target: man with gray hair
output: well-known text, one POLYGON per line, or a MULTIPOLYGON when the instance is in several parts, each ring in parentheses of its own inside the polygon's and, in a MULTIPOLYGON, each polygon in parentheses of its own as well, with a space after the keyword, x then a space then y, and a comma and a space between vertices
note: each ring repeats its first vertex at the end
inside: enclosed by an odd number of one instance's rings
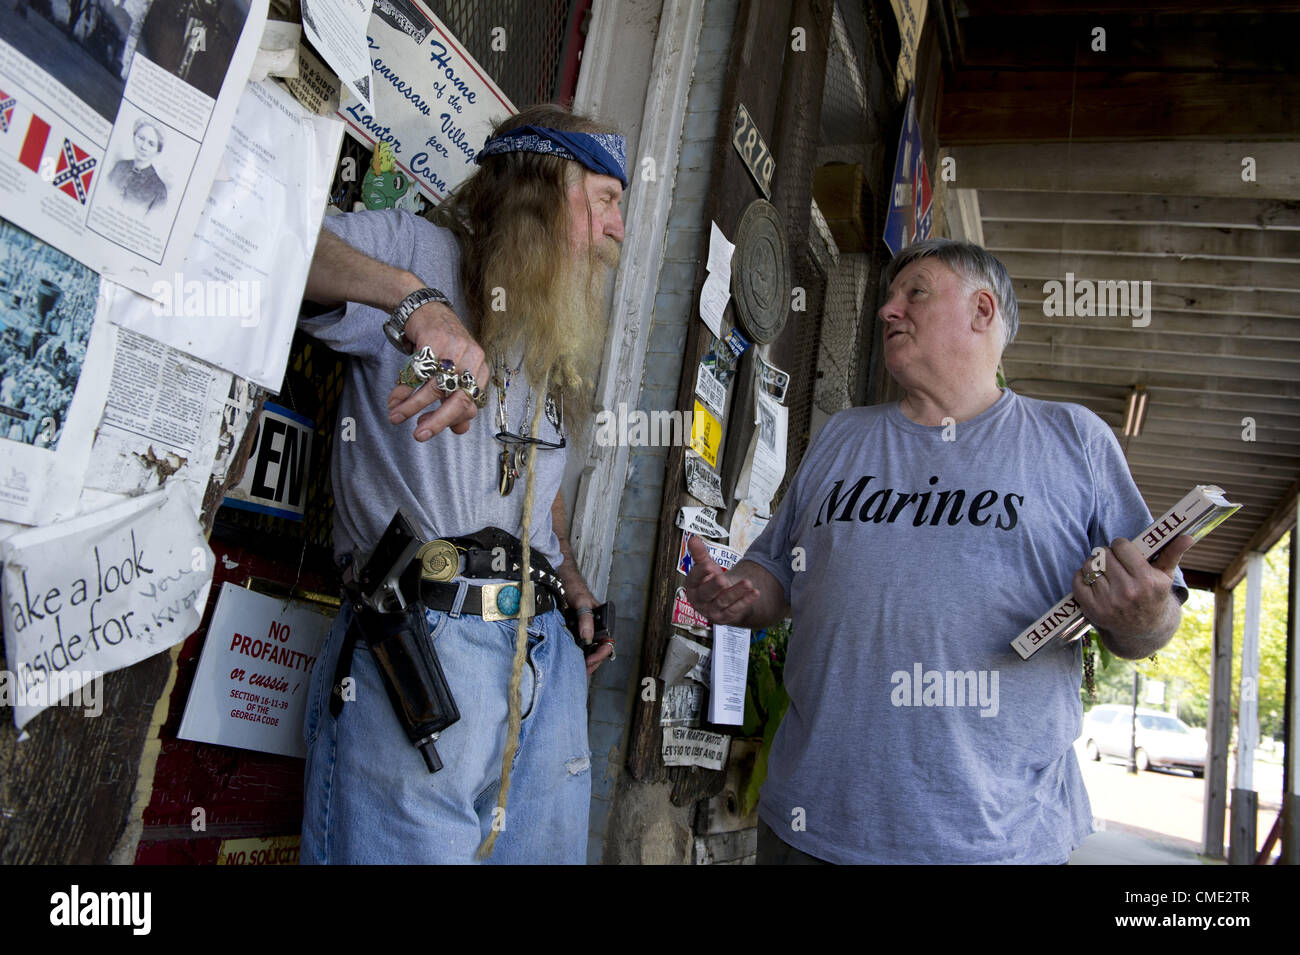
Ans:
POLYGON ((1091 829, 1091 810, 1072 745, 1080 729, 1081 648, 1059 642, 1022 662, 1009 642, 1070 587, 1107 647, 1122 658, 1145 658, 1165 644, 1177 629, 1186 592, 1176 565, 1192 539, 1180 537, 1151 565, 1126 538, 1151 521, 1111 429, 1083 406, 1027 399, 997 385, 996 369, 1018 323, 1015 294, 1003 264, 979 246, 935 238, 904 249, 886 271, 887 296, 880 310, 885 365, 905 393, 899 403, 841 411, 815 437, 772 522, 731 572, 720 568, 694 540, 686 595, 712 622, 759 628, 794 614, 784 678, 791 700, 773 745, 760 801, 759 862, 1063 863, 1091 829))

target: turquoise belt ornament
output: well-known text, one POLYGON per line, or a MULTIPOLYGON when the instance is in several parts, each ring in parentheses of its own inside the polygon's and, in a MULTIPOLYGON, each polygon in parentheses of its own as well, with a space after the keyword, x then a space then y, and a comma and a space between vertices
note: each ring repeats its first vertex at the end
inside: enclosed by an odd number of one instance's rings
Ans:
POLYGON ((520 588, 512 584, 501 588, 496 597, 496 606, 501 613, 511 617, 519 611, 521 597, 520 588))

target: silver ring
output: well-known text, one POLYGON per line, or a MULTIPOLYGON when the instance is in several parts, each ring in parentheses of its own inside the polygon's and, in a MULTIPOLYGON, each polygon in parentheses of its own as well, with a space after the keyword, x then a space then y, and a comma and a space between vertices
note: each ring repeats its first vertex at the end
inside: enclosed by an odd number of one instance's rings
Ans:
POLYGON ((479 386, 473 373, 468 370, 464 370, 459 374, 458 386, 460 390, 465 392, 478 408, 482 408, 486 403, 486 392, 479 386))
POLYGON ((1096 580, 1104 576, 1104 571, 1094 571, 1090 570, 1084 574, 1083 578, 1085 585, 1092 586, 1096 581, 1096 580))
POLYGON ((593 609, 588 607, 580 607, 575 610, 577 615, 593 615, 593 609))
POLYGON ((398 379, 398 384, 418 389, 432 376, 439 363, 438 359, 429 346, 425 346, 412 355, 399 374, 398 379))

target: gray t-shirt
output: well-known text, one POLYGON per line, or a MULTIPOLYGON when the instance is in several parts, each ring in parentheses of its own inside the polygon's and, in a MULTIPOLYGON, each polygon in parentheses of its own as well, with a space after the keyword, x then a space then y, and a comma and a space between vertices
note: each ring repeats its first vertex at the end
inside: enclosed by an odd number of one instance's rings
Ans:
MULTIPOLYGON (((1023 398, 1009 391, 978 417, 947 429, 914 424, 895 404, 851 409, 835 415, 813 442, 775 518, 745 555, 780 579, 793 608, 793 628, 784 677, 792 701, 775 738, 759 814, 786 842, 807 853, 836 863, 1061 863, 1091 830, 1091 810, 1072 745, 1080 730, 1081 647, 1056 642, 1024 662, 1008 644, 1071 588, 1073 576, 1095 547, 1142 530, 1151 520, 1111 429, 1082 406, 1023 398)), ((1187 596, 1179 575, 1174 592, 1187 596)))
MULTIPOLYGON (((492 387, 488 404, 462 436, 445 429, 425 443, 413 440, 417 417, 395 426, 388 421, 387 398, 408 358, 389 343, 382 329, 387 313, 351 302, 344 307, 320 316, 300 319, 299 327, 349 358, 339 411, 331 473, 335 503, 334 530, 336 556, 371 551, 400 504, 406 506, 426 537, 461 536, 494 524, 518 536, 522 526, 525 475, 521 475, 511 495, 503 497, 498 491, 499 455, 503 446, 496 439, 497 389, 492 387)), ((407 212, 386 210, 325 217, 324 226, 366 255, 414 273, 449 297, 462 321, 468 313, 460 283, 458 242, 449 232, 407 212)), ((557 567, 562 562, 550 512, 563 476, 566 450, 538 450, 531 544, 557 567)), ((509 430, 520 434, 528 388, 522 374, 514 377, 507 398, 509 430)), ((538 435, 545 440, 559 440, 555 429, 543 414, 538 435)), ((533 394, 529 417, 539 398, 533 394)))

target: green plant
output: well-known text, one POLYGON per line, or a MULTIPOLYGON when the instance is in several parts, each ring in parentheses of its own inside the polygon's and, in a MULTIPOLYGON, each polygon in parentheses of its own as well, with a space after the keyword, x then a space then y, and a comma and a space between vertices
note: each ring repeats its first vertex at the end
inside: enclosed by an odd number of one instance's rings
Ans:
POLYGON ((761 736, 762 740, 752 772, 741 793, 741 814, 746 815, 757 806, 760 787, 765 779, 772 741, 789 704, 789 697, 782 681, 787 649, 792 624, 788 620, 759 633, 751 645, 745 704, 743 731, 747 736, 761 736))

